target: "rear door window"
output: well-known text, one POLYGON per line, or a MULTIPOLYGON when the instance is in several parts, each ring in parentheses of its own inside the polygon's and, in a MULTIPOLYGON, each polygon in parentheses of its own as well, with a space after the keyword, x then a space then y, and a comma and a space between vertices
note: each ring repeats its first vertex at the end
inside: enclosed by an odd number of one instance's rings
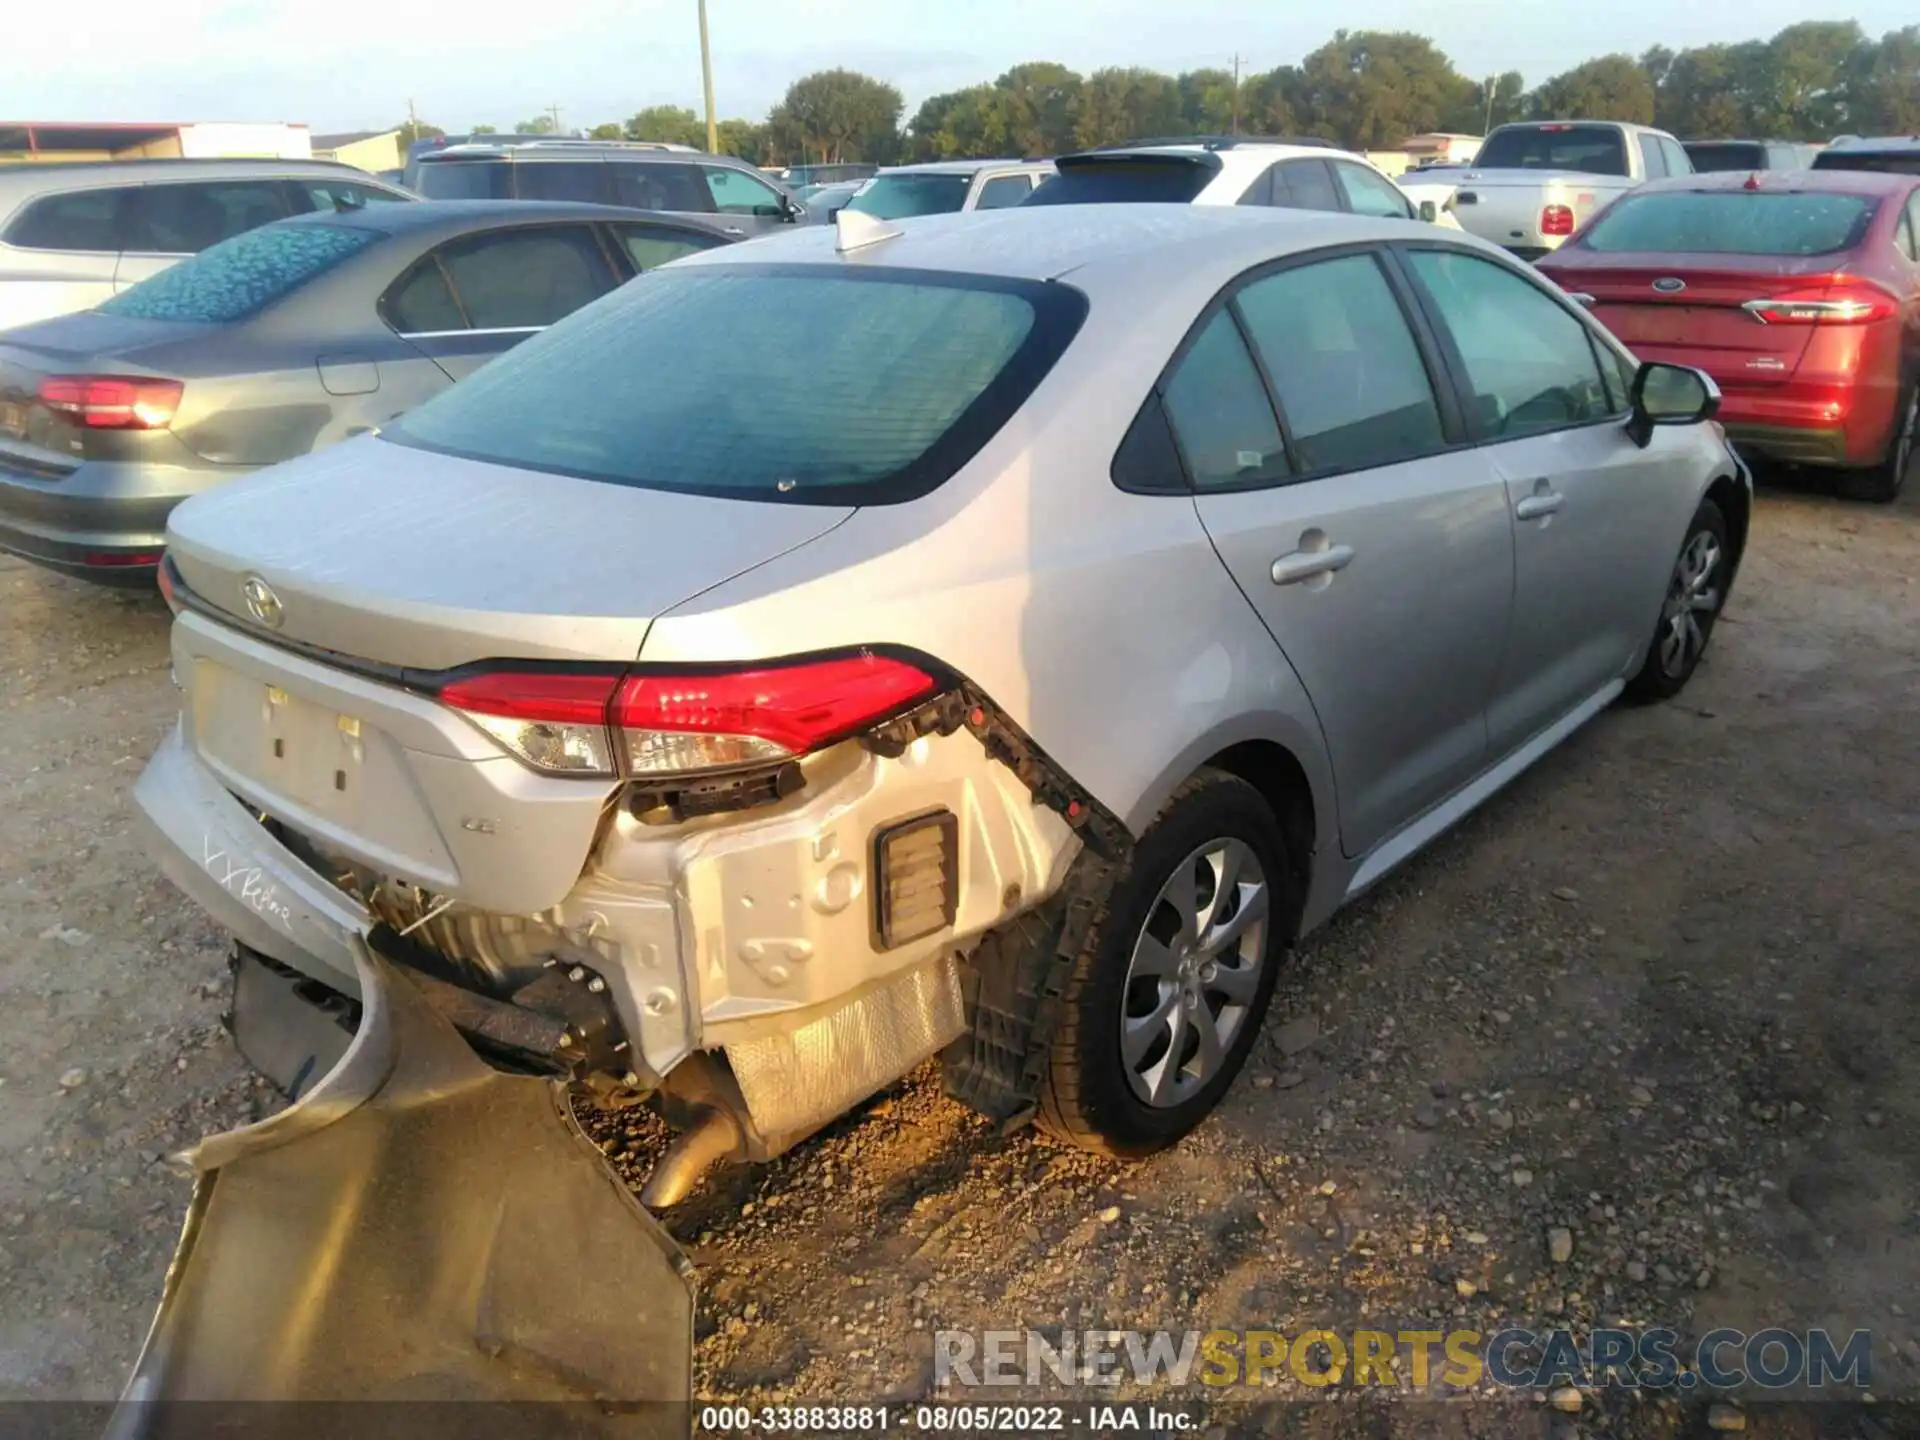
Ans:
POLYGON ((607 165, 600 161, 545 161, 521 163, 515 166, 515 197, 523 200, 601 203, 607 199, 607 165))
POLYGON ((1354 213, 1367 216, 1403 219, 1410 218, 1413 212, 1406 196, 1385 177, 1363 166, 1349 162, 1334 161, 1331 167, 1349 208, 1354 213))
POLYGON ((1920 261, 1920 191, 1909 197, 1898 233, 1898 246, 1909 260, 1920 261))
POLYGON ((538 329, 550 325, 614 287, 615 279, 592 231, 584 226, 546 226, 535 229, 494 232, 454 242, 436 251, 472 328, 484 330, 538 329))
POLYGON ((699 166, 675 162, 631 162, 611 161, 606 164, 613 180, 613 203, 629 208, 700 214, 715 213, 713 196, 699 166))
POLYGON ((1646 133, 1642 133, 1636 136, 1646 179, 1664 178, 1668 173, 1666 158, 1658 143, 1657 137, 1646 133))
POLYGON ((1277 393, 1296 464, 1304 473, 1385 466, 1441 449, 1446 439, 1431 379, 1397 298, 1373 255, 1360 254, 1299 266, 1251 282, 1234 299, 1277 393))
POLYGON ((295 191, 296 206, 324 213, 346 213, 363 209, 366 205, 396 202, 403 198, 390 192, 350 181, 326 180, 299 180, 290 182, 295 191))
POLYGON ((1271 206, 1273 202, 1275 165, 1269 167, 1259 175, 1241 196, 1237 203, 1242 206, 1271 206))
POLYGON ((227 323, 243 319, 286 296, 384 237, 373 231, 316 221, 251 230, 168 268, 99 305, 98 312, 140 319, 227 323))
POLYGON ((291 198, 279 180, 253 181, 211 181, 150 184, 140 187, 125 248, 134 253, 192 254, 293 213, 291 198))
POLYGON ((721 166, 703 166, 701 168, 712 202, 714 212, 728 215, 773 218, 786 214, 780 195, 773 187, 744 171, 721 166))
POLYGON ((1343 204, 1326 163, 1318 159, 1284 161, 1274 168, 1272 204, 1277 207, 1327 211, 1341 211, 1343 204))
POLYGON ((689 254, 712 248, 722 243, 720 238, 662 226, 616 223, 612 228, 637 271, 646 272, 689 254))
POLYGON ((1020 204, 1031 194, 1032 186, 1026 174, 996 176, 986 180, 981 187, 976 204, 977 209, 1009 208, 1020 204))
POLYGON ((396 283, 380 301, 380 313, 394 329, 404 335, 418 336, 465 330, 469 327, 438 257, 430 256, 414 267, 396 283))
POLYGON ((138 187, 113 187, 45 196, 30 203, 10 225, 4 237, 7 243, 18 248, 79 252, 116 252, 122 248, 121 214, 138 187))
POLYGON ((1455 251, 1414 250, 1406 257, 1459 355, 1468 385, 1468 423, 1477 439, 1509 439, 1607 419, 1616 410, 1585 325, 1535 285, 1497 263, 1455 251))
POLYGON ((1164 404, 1194 486, 1201 490, 1231 489, 1276 483, 1290 474, 1280 429, 1267 391, 1231 312, 1223 308, 1209 321, 1163 386, 1164 404))
POLYGON ((1685 151, 1677 141, 1665 135, 1657 136, 1658 145, 1665 159, 1669 175, 1684 175, 1692 172, 1693 167, 1685 151))

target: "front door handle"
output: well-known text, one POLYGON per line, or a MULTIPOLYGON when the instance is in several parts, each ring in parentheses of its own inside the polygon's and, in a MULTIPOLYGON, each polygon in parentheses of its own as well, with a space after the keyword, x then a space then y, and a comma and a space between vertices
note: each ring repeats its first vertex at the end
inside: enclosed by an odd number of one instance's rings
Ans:
POLYGON ((726 227, 722 233, 731 236, 744 236, 746 232, 743 227, 726 227))
POLYGON ((1544 518, 1560 511, 1564 504, 1564 497, 1558 493, 1536 492, 1518 502, 1515 507, 1516 518, 1527 520, 1544 518))
POLYGON ((1271 578, 1275 585, 1291 585, 1323 575, 1328 576, 1344 568, 1355 557, 1352 547, 1345 545, 1327 545, 1321 536, 1320 548, 1303 548, 1274 560, 1271 569, 1271 578))

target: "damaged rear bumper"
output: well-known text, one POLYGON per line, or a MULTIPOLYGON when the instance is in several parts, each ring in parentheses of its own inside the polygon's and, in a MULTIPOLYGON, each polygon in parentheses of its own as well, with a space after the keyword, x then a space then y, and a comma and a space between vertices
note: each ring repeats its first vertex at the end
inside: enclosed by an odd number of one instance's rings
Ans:
MULTIPOLYGON (((359 946, 355 955, 362 1016, 344 1058, 297 1103, 262 1123, 205 1139, 186 1156, 196 1171, 194 1196, 154 1323, 114 1420, 114 1440, 201 1434, 222 1403, 342 1401, 524 1401, 568 1433, 662 1436, 688 1433, 694 1296, 691 1265, 661 1225, 636 1202, 571 1119, 564 1088, 550 1079, 505 1073, 484 1063, 403 972, 359 946)), ((408 1433, 429 1433, 435 1409, 409 1407, 408 1433)))

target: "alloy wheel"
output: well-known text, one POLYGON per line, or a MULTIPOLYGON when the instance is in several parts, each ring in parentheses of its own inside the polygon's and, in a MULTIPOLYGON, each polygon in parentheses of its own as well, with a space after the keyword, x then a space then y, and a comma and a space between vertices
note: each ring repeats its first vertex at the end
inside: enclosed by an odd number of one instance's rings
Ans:
POLYGON ((1706 645, 1707 636, 1722 599, 1717 583, 1723 552, 1719 538, 1708 529, 1696 530, 1683 548, 1672 575, 1663 611, 1659 656, 1663 673, 1674 680, 1686 676, 1697 662, 1706 645))
POLYGON ((1172 873, 1157 895, 1134 947, 1122 995, 1121 1051, 1127 1079, 1136 1097, 1153 1108, 1170 1108, 1191 1099, 1220 1072, 1253 1006, 1265 964, 1272 897, 1270 883, 1254 850, 1242 841, 1222 837, 1196 848, 1172 873))

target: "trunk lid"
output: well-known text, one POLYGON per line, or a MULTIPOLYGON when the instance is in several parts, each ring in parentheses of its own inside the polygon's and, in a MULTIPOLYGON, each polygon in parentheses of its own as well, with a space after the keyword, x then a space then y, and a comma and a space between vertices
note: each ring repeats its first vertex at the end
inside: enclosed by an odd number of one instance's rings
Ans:
POLYGON ((168 372, 151 363, 157 352, 185 338, 203 334, 208 327, 179 322, 160 322, 81 312, 6 331, 0 338, 0 467, 53 479, 71 472, 100 445, 126 447, 128 434, 87 429, 68 414, 49 409, 39 398, 40 383, 49 376, 84 374, 167 377, 168 372))
POLYGON ((277 603, 276 636, 386 666, 436 670, 497 658, 629 661, 635 658, 654 615, 824 534, 853 514, 852 508, 711 498, 542 473, 440 454, 367 436, 203 494, 176 510, 169 528, 169 551, 184 583, 204 600, 258 629, 242 589, 252 577, 265 582, 277 603))
POLYGON ((1577 260, 1565 250, 1542 269, 1569 292, 1591 296, 1593 313, 1639 357, 1688 365, 1704 370, 1724 388, 1768 388, 1791 380, 1816 329, 1813 325, 1768 325, 1742 308, 1749 302, 1807 287, 1833 274, 1835 256, 1805 257, 1654 254, 1581 254, 1577 260))

